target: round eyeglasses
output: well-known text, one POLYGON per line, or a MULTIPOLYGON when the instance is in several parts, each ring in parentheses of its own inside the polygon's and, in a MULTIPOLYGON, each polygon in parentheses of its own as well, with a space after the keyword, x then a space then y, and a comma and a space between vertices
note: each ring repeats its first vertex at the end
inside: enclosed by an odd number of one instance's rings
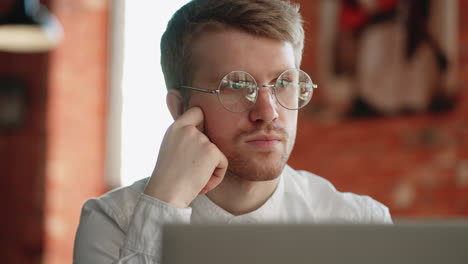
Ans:
POLYGON ((187 86, 179 86, 182 88, 206 93, 217 94, 219 101, 224 108, 231 112, 238 113, 243 112, 253 107, 256 102, 258 95, 258 90, 262 87, 267 87, 272 88, 272 92, 281 106, 290 110, 296 110, 305 106, 311 100, 313 93, 313 89, 318 87, 312 80, 307 73, 298 69, 289 69, 280 74, 274 85, 258 85, 254 78, 248 72, 238 71, 233 71, 225 75, 221 80, 217 89, 215 90, 204 89, 187 86))

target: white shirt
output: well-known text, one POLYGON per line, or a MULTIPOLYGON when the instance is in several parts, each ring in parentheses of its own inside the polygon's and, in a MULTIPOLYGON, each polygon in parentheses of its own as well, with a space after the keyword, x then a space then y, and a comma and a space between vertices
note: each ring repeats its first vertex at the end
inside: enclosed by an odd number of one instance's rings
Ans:
POLYGON ((392 223, 388 208, 369 197, 337 191, 330 182, 316 175, 303 171, 295 171, 287 165, 280 177, 278 186, 270 198, 261 207, 254 211, 243 215, 234 216, 216 205, 206 195, 199 195, 188 208, 177 208, 147 195, 143 194, 148 179, 141 180, 130 186, 117 189, 110 192, 99 198, 88 200, 83 207, 75 240, 74 255, 74 263, 125 263, 129 264, 160 263, 161 255, 161 239, 162 225, 166 223, 237 223, 331 223, 392 223))

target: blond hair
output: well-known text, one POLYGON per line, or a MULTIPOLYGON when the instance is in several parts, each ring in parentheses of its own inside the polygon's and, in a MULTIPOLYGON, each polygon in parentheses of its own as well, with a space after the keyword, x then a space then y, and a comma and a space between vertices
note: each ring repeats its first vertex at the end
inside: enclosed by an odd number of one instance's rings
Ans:
POLYGON ((299 12, 299 5, 284 0, 192 0, 176 12, 168 23, 167 28, 161 39, 161 64, 165 79, 167 89, 176 89, 185 94, 179 86, 184 85, 191 85, 193 60, 191 48, 196 36, 208 29, 222 29, 227 27, 237 29, 255 35, 291 43, 294 50, 296 67, 299 68, 301 62, 304 40, 303 20, 299 12))

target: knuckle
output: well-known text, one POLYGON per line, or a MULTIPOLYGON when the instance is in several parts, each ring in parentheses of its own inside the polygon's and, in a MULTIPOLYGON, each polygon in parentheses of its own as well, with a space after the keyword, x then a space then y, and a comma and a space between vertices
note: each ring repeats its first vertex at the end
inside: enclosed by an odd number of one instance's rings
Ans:
POLYGON ((181 128, 181 129, 185 135, 189 136, 193 136, 197 134, 197 129, 193 126, 188 125, 181 128))

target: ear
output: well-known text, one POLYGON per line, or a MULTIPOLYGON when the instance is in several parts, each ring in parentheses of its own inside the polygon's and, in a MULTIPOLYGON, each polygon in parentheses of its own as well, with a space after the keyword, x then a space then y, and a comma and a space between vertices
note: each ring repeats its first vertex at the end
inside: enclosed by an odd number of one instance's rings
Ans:
POLYGON ((182 96, 179 91, 172 89, 168 91, 166 98, 166 103, 171 114, 174 120, 175 120, 181 115, 184 113, 184 109, 183 100, 182 96))

